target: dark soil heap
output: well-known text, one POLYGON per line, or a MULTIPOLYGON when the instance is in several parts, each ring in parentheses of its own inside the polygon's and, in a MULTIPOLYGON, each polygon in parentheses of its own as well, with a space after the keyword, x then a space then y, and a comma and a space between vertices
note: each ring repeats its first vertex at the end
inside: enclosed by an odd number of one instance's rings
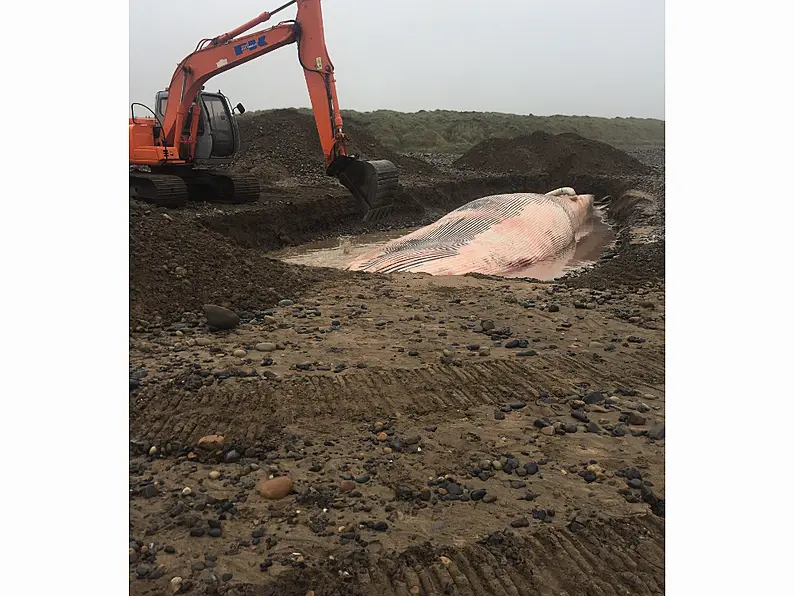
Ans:
MULTIPOLYGON (((235 171, 255 175, 264 181, 275 181, 286 178, 302 176, 325 177, 325 170, 319 137, 313 116, 294 109, 279 109, 260 113, 239 120, 241 139, 241 149, 234 166, 235 171)), ((364 159, 386 159, 392 161, 404 175, 429 175, 437 172, 433 166, 419 159, 400 155, 385 147, 361 127, 351 122, 345 121, 344 128, 348 141, 348 151, 364 159)))
POLYGON ((546 173, 556 177, 563 177, 581 174, 597 174, 610 176, 643 175, 651 173, 651 169, 630 155, 605 143, 585 138, 573 133, 551 134, 538 131, 533 133, 512 138, 492 138, 479 143, 453 163, 454 167, 504 173, 517 173, 529 175, 546 173))
POLYGON ((255 251, 239 247, 223 235, 210 231, 189 214, 161 211, 139 203, 130 203, 130 322, 143 320, 153 323, 159 316, 166 324, 178 320, 185 311, 200 312, 203 304, 212 303, 239 311, 264 309, 284 298, 291 298, 313 283, 342 272, 297 266, 270 259, 255 251))

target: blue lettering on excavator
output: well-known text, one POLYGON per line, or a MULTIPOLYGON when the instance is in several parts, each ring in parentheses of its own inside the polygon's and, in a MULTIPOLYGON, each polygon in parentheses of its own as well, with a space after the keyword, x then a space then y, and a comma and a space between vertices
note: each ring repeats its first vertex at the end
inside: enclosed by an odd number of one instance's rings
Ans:
POLYGON ((234 51, 236 56, 241 56, 246 51, 251 51, 256 49, 259 47, 264 47, 266 44, 265 35, 260 35, 256 40, 252 39, 245 43, 242 43, 234 46, 234 51))

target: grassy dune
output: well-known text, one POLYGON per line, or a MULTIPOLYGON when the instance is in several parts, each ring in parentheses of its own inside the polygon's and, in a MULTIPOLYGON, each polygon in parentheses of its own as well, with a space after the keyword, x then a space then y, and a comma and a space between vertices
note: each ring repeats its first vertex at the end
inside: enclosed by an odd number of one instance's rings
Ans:
MULTIPOLYGON (((489 137, 511 137, 540 130, 551 133, 573 132, 589 138, 620 146, 635 145, 659 145, 664 143, 665 124, 663 120, 634 118, 606 118, 562 115, 546 116, 523 115, 489 112, 459 112, 446 110, 422 111, 411 113, 383 110, 364 112, 343 110, 343 118, 365 127, 386 146, 394 150, 404 152, 444 152, 459 153, 467 150, 477 143, 489 137)), ((242 118, 248 117, 259 112, 247 112, 242 118)), ((310 114, 310 110, 303 108, 298 111, 310 114)))

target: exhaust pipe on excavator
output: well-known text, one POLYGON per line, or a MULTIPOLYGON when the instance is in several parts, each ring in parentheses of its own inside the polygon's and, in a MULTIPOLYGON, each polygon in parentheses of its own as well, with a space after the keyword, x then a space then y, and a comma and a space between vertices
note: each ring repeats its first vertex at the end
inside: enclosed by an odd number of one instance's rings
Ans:
POLYGON ((350 156, 337 156, 329 168, 328 173, 336 178, 353 194, 365 222, 374 222, 388 217, 393 209, 395 193, 398 187, 398 170, 392 162, 385 160, 363 161, 350 156))

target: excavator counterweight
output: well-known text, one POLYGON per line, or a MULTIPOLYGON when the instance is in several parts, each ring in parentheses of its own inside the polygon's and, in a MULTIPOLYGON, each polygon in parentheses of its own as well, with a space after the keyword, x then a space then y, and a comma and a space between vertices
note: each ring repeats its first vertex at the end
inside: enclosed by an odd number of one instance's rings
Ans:
MULTIPOLYGON (((398 171, 393 163, 386 160, 364 161, 348 154, 336 89, 333 65, 326 50, 320 0, 292 0, 271 12, 266 12, 227 33, 200 41, 196 49, 179 64, 167 89, 156 94, 154 110, 148 108, 153 117, 136 117, 134 111, 130 120, 130 196, 162 206, 176 207, 188 200, 234 203, 252 202, 258 199, 260 187, 256 178, 219 169, 231 165, 240 147, 240 137, 233 109, 224 94, 204 92, 204 85, 212 77, 286 45, 297 44, 299 64, 303 68, 328 175, 336 177, 352 194, 365 221, 374 221, 390 214, 398 184, 398 171), (298 5, 296 18, 265 29, 248 32, 292 4, 298 5)), ((239 103, 236 108, 241 113, 245 110, 239 103)))

